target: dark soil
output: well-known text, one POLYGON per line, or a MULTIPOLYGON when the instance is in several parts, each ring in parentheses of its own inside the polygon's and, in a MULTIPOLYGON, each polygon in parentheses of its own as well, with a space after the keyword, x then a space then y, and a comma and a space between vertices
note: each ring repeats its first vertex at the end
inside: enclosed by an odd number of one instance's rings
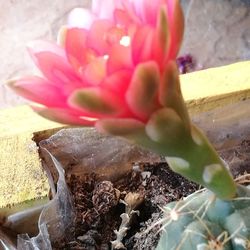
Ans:
MULTIPOLYGON (((159 239, 159 233, 160 225, 153 226, 162 216, 161 208, 167 203, 188 195, 199 188, 196 184, 190 182, 170 170, 166 163, 158 163, 156 164, 143 164, 135 165, 132 171, 122 179, 113 183, 109 181, 98 181, 98 177, 93 174, 81 177, 72 175, 68 177, 68 184, 73 196, 77 215, 76 224, 75 241, 64 244, 64 246, 56 247, 53 249, 96 250, 105 250, 111 249, 111 244, 116 238, 115 230, 118 230, 122 222, 120 215, 129 210, 128 206, 123 203, 128 203, 133 204, 131 209, 139 211, 139 214, 132 214, 128 231, 122 241, 121 249, 150 250, 154 250, 159 239), (132 203, 127 197, 132 197, 132 203)), ((250 173, 250 141, 244 141, 232 149, 225 149, 220 152, 222 158, 228 162, 234 175, 237 176, 246 172, 250 173)))
POLYGON ((135 214, 132 217, 130 227, 123 241, 125 249, 152 249, 156 246, 159 239, 159 233, 158 235, 159 226, 154 227, 150 230, 148 230, 162 215, 160 208, 170 201, 176 200, 193 192, 198 189, 197 185, 186 180, 182 177, 172 172, 169 168, 166 163, 148 164, 138 165, 134 166, 134 170, 129 173, 122 179, 114 183, 107 181, 98 181, 96 176, 93 174, 82 177, 70 176, 68 182, 75 203, 77 216, 76 227, 76 241, 66 244, 64 249, 84 249, 88 250, 93 249, 111 249, 111 241, 116 240, 115 230, 118 230, 121 223, 120 215, 125 212, 126 207, 124 203, 120 202, 132 194, 135 198, 138 205, 133 209, 139 211, 139 215, 135 214))

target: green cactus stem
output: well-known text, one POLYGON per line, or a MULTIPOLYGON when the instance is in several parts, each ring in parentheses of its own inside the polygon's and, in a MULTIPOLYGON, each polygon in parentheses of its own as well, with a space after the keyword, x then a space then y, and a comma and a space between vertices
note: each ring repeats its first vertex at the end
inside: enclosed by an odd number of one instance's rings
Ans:
POLYGON ((196 126, 191 124, 191 129, 186 129, 181 120, 174 111, 170 109, 168 110, 164 109, 153 115, 146 127, 146 133, 150 138, 154 145, 151 149, 157 148, 156 152, 166 156, 166 159, 170 167, 176 172, 197 183, 198 183, 214 192, 219 197, 223 199, 229 199, 235 197, 236 188, 233 179, 224 162, 220 158, 212 146, 203 134, 196 126))
POLYGON ((212 250, 250 250, 250 221, 249 217, 250 211, 250 189, 239 185, 237 188, 237 197, 229 201, 224 201, 215 197, 213 193, 207 190, 195 193, 180 201, 170 203, 163 208, 164 213, 163 224, 163 228, 161 238, 156 249, 159 250, 212 250))

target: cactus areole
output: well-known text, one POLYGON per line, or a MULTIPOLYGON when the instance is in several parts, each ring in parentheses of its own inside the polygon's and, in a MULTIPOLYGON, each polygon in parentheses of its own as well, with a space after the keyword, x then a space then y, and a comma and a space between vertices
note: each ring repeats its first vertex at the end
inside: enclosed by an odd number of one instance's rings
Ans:
POLYGON ((70 16, 68 25, 60 30, 57 44, 43 41, 34 41, 29 46, 29 51, 34 61, 41 72, 41 76, 27 76, 20 79, 9 81, 9 86, 20 95, 41 105, 33 105, 34 110, 44 117, 58 122, 75 125, 96 126, 99 131, 123 137, 165 156, 168 163, 173 170, 211 190, 218 198, 229 200, 236 196, 236 186, 228 170, 206 138, 198 128, 191 122, 181 93, 178 69, 176 65, 176 58, 182 41, 184 26, 184 19, 179 0, 105 0, 92 0, 92 10, 78 9, 73 11, 70 16))

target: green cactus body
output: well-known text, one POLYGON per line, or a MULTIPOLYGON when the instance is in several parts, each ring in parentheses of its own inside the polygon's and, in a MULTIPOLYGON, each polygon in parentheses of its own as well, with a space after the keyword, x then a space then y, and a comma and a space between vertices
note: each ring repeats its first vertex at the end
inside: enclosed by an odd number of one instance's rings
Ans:
POLYGON ((229 201, 226 201, 216 198, 214 194, 207 190, 195 193, 180 201, 170 203, 164 207, 166 224, 163 229, 160 241, 156 250, 250 250, 250 187, 237 186, 237 198, 229 201))

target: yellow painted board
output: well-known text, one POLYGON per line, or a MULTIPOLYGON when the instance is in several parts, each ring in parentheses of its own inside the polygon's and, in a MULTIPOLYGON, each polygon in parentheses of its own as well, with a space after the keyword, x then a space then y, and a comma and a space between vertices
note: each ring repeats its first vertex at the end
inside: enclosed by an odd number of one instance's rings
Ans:
POLYGON ((0 207, 4 207, 4 206, 23 202, 24 201, 46 196, 48 193, 49 185, 48 187, 47 179, 44 173, 41 168, 37 147, 36 143, 31 139, 33 134, 29 133, 25 133, 16 136, 1 138, 0 145, 0 207))
POLYGON ((236 102, 242 100, 250 98, 250 61, 245 61, 225 66, 199 71, 192 73, 181 75, 181 86, 184 98, 186 102, 191 113, 195 112, 195 113, 209 110, 228 104, 236 102))
POLYGON ((0 111, 0 208, 5 206, 24 202, 25 201, 47 196, 49 187, 45 173, 42 169, 37 146, 35 141, 33 139, 34 135, 38 136, 40 135, 44 136, 45 131, 50 134, 56 129, 64 126, 47 120, 34 113, 29 106, 20 106, 18 107, 12 108, 0 111))
MULTIPOLYGON (((27 105, 4 110, 0 110, 0 208, 10 204, 14 204, 39 197, 47 195, 49 186, 45 175, 42 170, 37 147, 33 139, 34 135, 43 137, 44 134, 50 135, 53 131, 63 127, 63 125, 49 121, 37 115, 27 105)), ((190 112, 198 112, 210 109, 240 100, 250 98, 250 62, 248 61, 221 67, 204 70, 184 75, 181 76, 181 85, 184 97, 189 108, 190 112)))
POLYGON ((29 132, 31 133, 55 128, 63 126, 61 124, 47 120, 37 114, 28 106, 26 105, 22 105, 24 106, 17 106, 17 107, 0 110, 0 138, 13 136, 29 132))

